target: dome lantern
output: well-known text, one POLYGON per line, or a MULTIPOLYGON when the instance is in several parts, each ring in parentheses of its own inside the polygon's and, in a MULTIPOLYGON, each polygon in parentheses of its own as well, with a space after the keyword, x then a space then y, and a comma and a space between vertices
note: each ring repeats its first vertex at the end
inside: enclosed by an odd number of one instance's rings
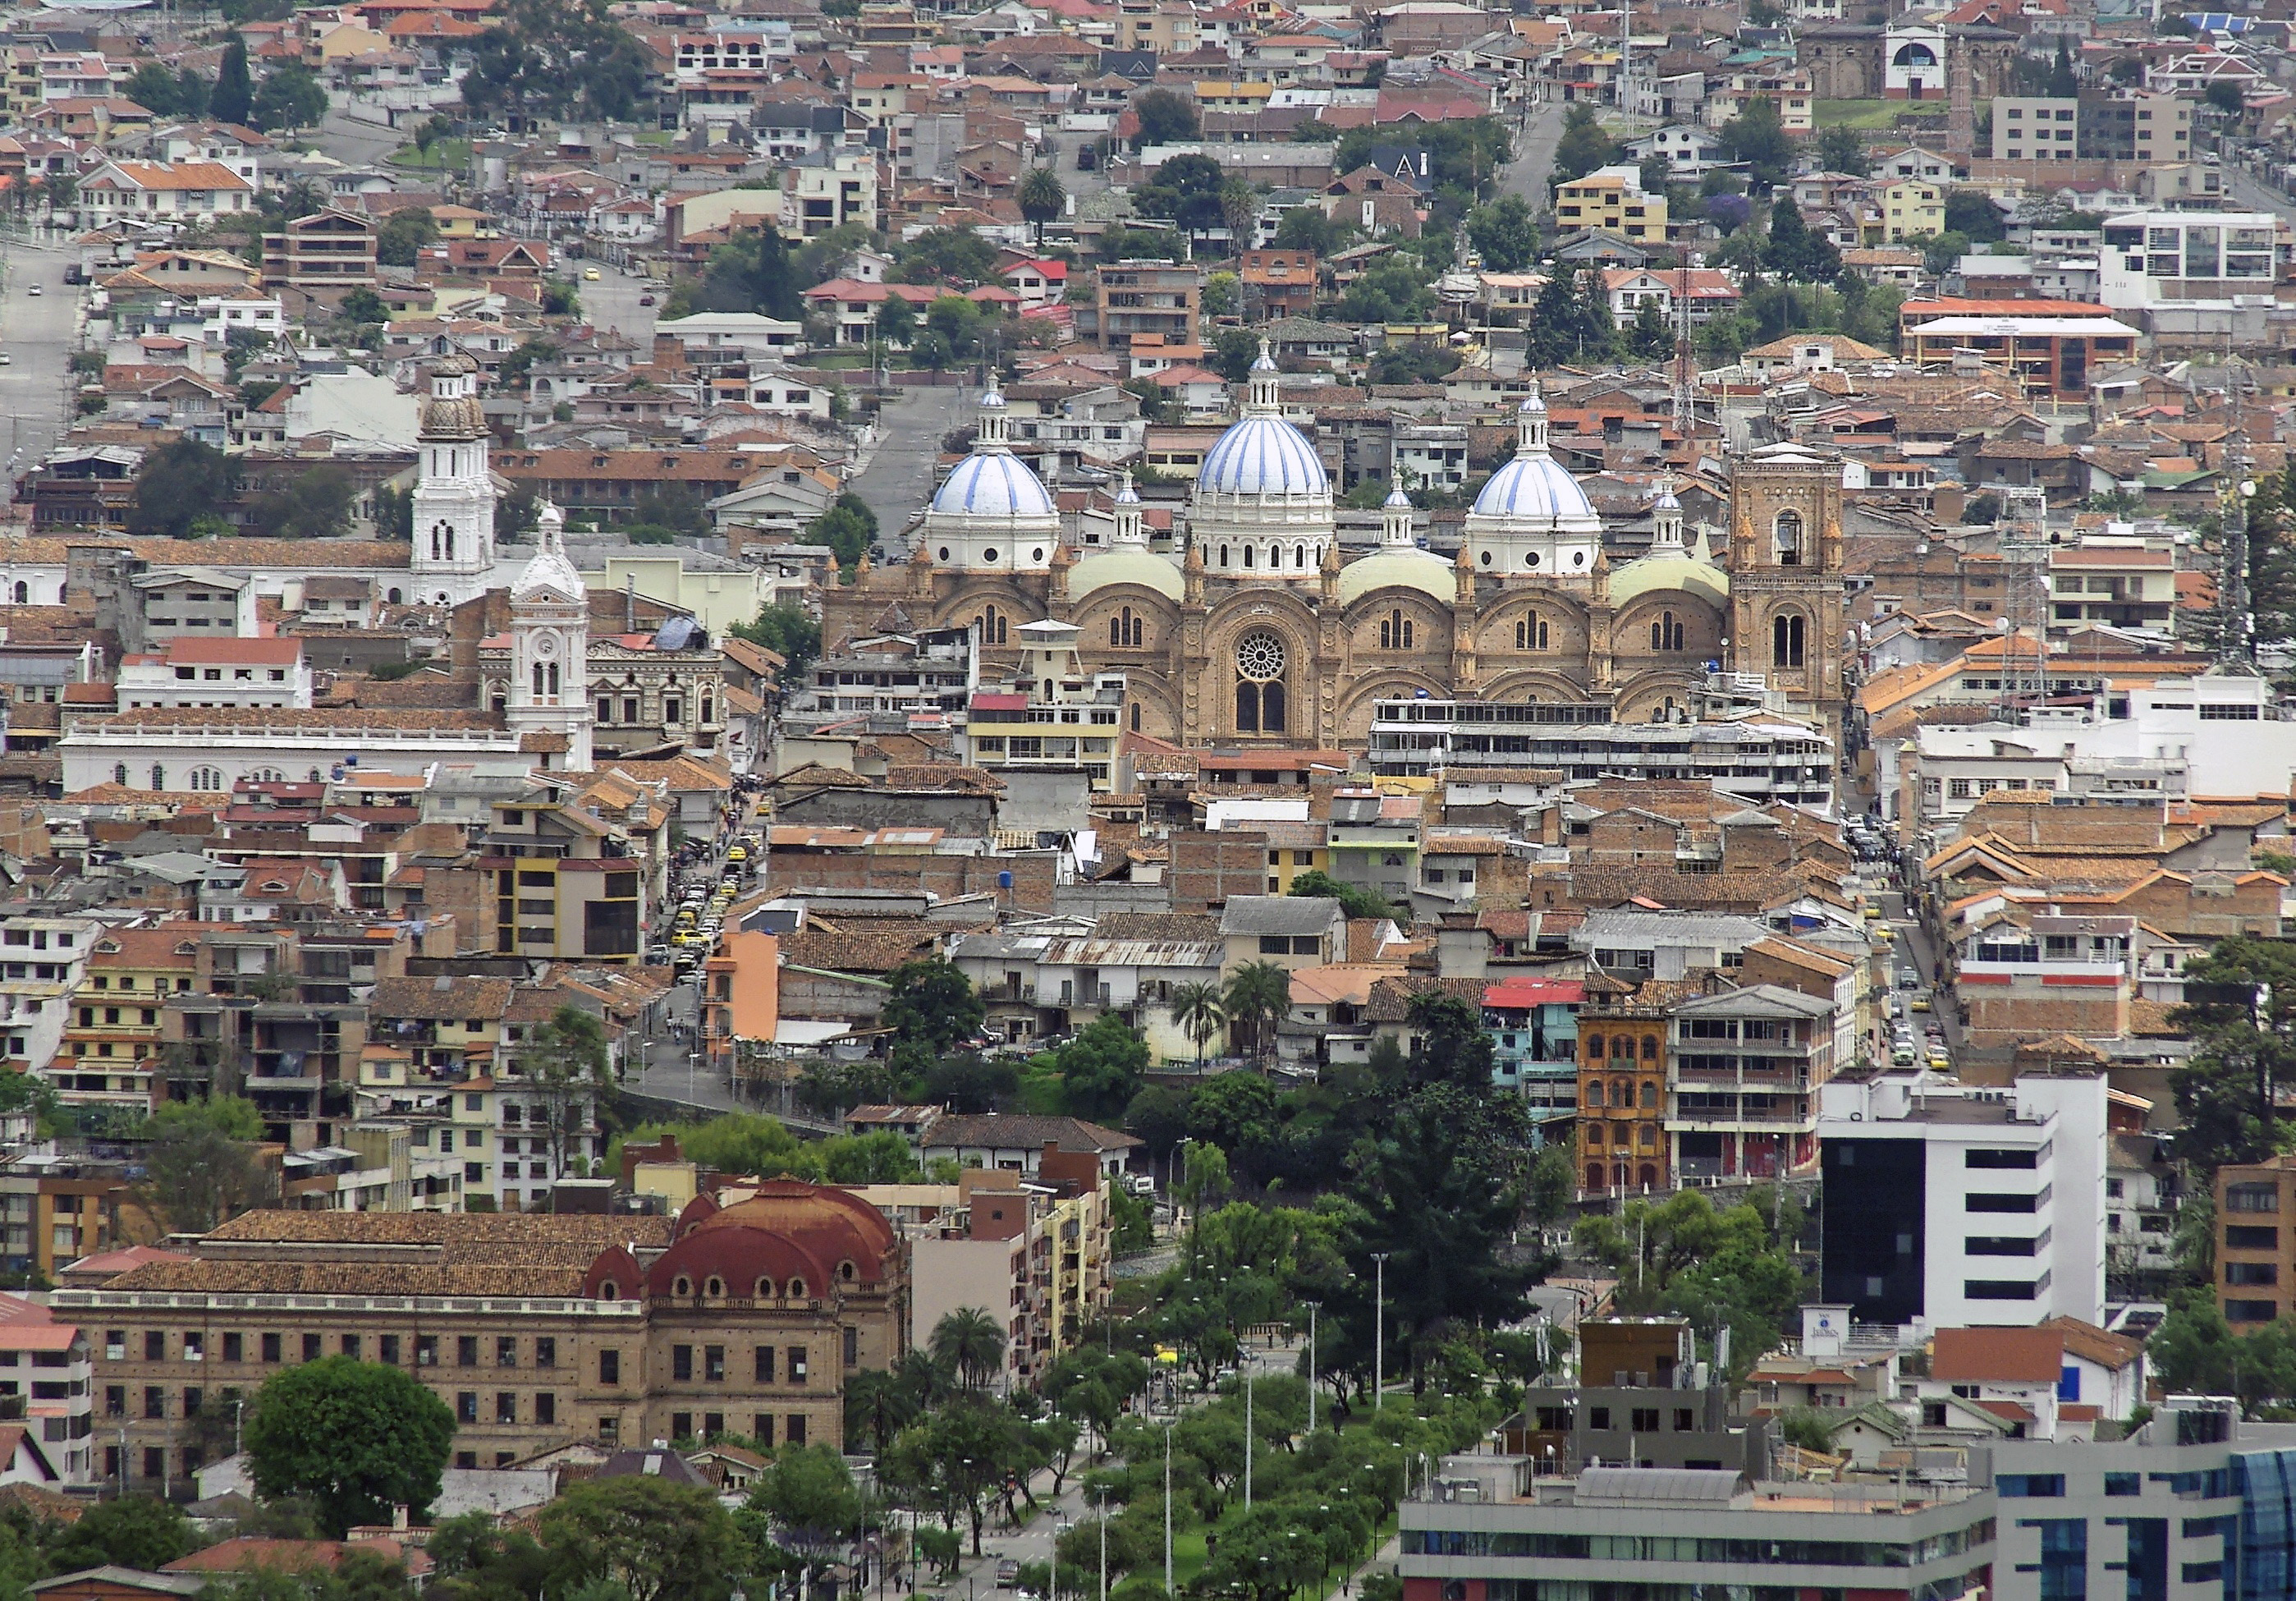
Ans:
POLYGON ((1412 529, 1413 507, 1408 497, 1399 485, 1393 489, 1382 505, 1382 543, 1383 547, 1415 547, 1412 529))

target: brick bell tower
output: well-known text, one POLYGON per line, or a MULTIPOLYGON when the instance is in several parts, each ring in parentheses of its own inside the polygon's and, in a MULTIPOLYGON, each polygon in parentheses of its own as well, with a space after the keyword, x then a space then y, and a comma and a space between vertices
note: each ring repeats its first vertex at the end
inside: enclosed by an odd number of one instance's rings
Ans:
POLYGON ((1731 492, 1729 660, 1725 665, 1737 671, 1763 673, 1773 689, 1784 690, 1790 710, 1816 719, 1840 745, 1845 696, 1842 670, 1846 622, 1841 522, 1843 496, 1841 464, 1796 447, 1781 446, 1734 461, 1731 492))

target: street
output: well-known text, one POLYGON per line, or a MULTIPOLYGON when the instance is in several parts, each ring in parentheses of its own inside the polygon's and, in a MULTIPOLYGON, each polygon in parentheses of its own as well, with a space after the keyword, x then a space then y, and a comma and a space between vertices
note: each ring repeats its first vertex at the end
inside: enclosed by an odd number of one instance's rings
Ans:
POLYGON ((642 275, 634 275, 608 262, 586 261, 570 265, 585 272, 594 267, 600 275, 596 282, 580 278, 578 270, 573 275, 585 318, 600 330, 618 330, 637 342, 637 360, 650 360, 658 307, 643 307, 638 303, 642 296, 659 293, 659 286, 642 275))
POLYGON ((1564 108, 1557 104, 1545 104, 1533 108, 1520 124, 1514 140, 1516 159, 1505 171, 1500 181, 1501 192, 1520 196, 1528 203, 1535 215, 1547 211, 1550 202, 1547 181, 1564 127, 1564 108))
POLYGON ((12 487, 16 475, 38 460, 60 438, 67 399, 68 364, 73 343, 78 291, 63 285, 64 254, 62 250, 12 241, 6 245, 4 292, 0 294, 0 347, 9 364, 0 367, 0 404, 10 416, 8 480, 12 487), (43 292, 36 298, 29 291, 37 283, 43 292))
POLYGON ((933 489, 940 438, 971 415, 966 398, 978 398, 970 389, 935 386, 907 388, 880 414, 880 434, 865 467, 849 486, 875 513, 888 557, 904 559, 909 547, 903 533, 923 510, 933 489))

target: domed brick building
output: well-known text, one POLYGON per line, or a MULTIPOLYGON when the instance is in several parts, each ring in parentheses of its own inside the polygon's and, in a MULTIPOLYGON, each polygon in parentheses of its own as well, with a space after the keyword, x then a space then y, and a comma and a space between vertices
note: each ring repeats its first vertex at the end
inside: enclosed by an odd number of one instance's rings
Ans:
POLYGON ((634 1303, 644 1309, 641 1438, 671 1440, 730 1431, 767 1443, 842 1445, 844 1382, 855 1371, 890 1368, 906 1351, 910 1292, 906 1251, 882 1213, 849 1191, 776 1178, 738 1192, 728 1205, 701 1195, 682 1209, 668 1249, 642 1255, 618 1245, 599 1254, 585 1276, 582 1293, 601 1301, 634 1303))
POLYGON ((1375 551, 1341 562, 1332 485, 1312 441, 1283 415, 1275 365, 1263 344, 1239 419, 1207 453, 1191 491, 1176 555, 1152 551, 1128 478, 1118 493, 1110 546, 1078 559, 1062 549, 1057 508, 1036 474, 1010 450, 1004 403, 993 391, 982 400, 980 440, 935 495, 908 566, 873 570, 827 596, 825 631, 976 625, 990 667, 1016 662, 1021 625, 1046 618, 1078 625, 1085 668, 1126 674, 1128 728, 1181 743, 1327 748, 1365 745, 1376 701, 1416 695, 1503 701, 1611 702, 1619 722, 1660 721, 1687 710, 1710 664, 1767 675, 1792 705, 1839 734, 1843 628, 1840 464, 1796 447, 1774 447, 1735 460, 1726 552, 1685 538, 1682 507, 1666 486, 1652 497, 1651 551, 1614 567, 1605 553, 1603 522, 1584 489, 1548 447, 1546 406, 1535 388, 1520 409, 1517 453, 1486 482, 1465 521, 1456 561, 1420 547, 1408 500, 1390 496, 1375 551))

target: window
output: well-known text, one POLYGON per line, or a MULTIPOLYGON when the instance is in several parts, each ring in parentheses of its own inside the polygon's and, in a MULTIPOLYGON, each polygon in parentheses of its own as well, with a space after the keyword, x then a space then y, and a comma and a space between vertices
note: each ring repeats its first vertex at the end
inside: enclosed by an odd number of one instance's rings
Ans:
POLYGON ((393 1334, 380 1335, 379 1345, 379 1359, 383 1365, 396 1367, 400 1365, 402 1357, 402 1341, 399 1335, 393 1334))
POLYGON ((163 1331, 146 1331, 144 1337, 144 1359, 148 1362, 158 1362, 166 1360, 166 1336, 163 1331))
POLYGON ((774 1382, 775 1367, 775 1349, 768 1345, 758 1345, 754 1348, 755 1383, 768 1383, 774 1382))
POLYGON ((515 1424, 517 1421, 516 1392, 502 1392, 496 1394, 495 1420, 498 1424, 515 1424))
POLYGON ((1380 649, 1406 651, 1414 647, 1414 620, 1403 615, 1399 609, 1395 609, 1379 623, 1380 649))
POLYGON ((1236 646, 1236 731, 1242 733, 1283 733, 1288 726, 1285 689, 1283 678, 1289 660, 1282 639, 1272 633, 1259 629, 1245 636, 1236 646))
POLYGON ((808 1441, 808 1425, 806 1417, 802 1415, 790 1415, 787 1420, 785 1437, 787 1444, 803 1446, 808 1441))
POLYGON ((619 1351, 615 1350, 605 1350, 599 1352, 599 1383, 603 1385, 615 1385, 619 1383, 619 1351))
POLYGON ((459 1422, 474 1424, 479 1422, 479 1397, 476 1392, 461 1392, 456 1394, 456 1415, 459 1422))
POLYGON ((145 1387, 144 1392, 144 1417, 148 1420, 158 1420, 166 1418, 166 1392, 163 1386, 151 1385, 145 1387))
POLYGON ((1144 637, 1144 620, 1127 606, 1110 620, 1110 642, 1111 648, 1130 649, 1141 648, 1144 637))
POLYGON ((464 1335, 456 1338, 457 1366, 463 1367, 472 1367, 479 1365, 479 1341, 477 1336, 464 1335))
POLYGON ((842 1329, 842 1344, 843 1366, 849 1370, 857 1367, 859 1359, 858 1342, 858 1329, 851 1327, 842 1329))
POLYGON ((1631 1426, 1636 1433, 1649 1433, 1658 1432, 1660 1425, 1660 1409, 1656 1408, 1636 1408, 1631 1409, 1631 1426))
POLYGON ((244 1360, 244 1349, 243 1335, 237 1333, 226 1333, 223 1337, 223 1360, 227 1363, 238 1363, 244 1360))
POLYGON ((323 1337, 316 1333, 304 1334, 301 1338, 301 1359, 305 1362, 318 1361, 321 1358, 323 1348, 323 1337))
POLYGON ((1774 524, 1774 548, 1777 564, 1784 566, 1800 565, 1801 561, 1804 529, 1802 520, 1799 513, 1792 510, 1780 512, 1774 524))
POLYGON ((1518 650, 1531 651, 1546 651, 1548 647, 1548 626, 1546 620, 1534 615, 1528 615, 1515 622, 1515 645, 1518 650))
POLYGON ((2108 1497, 2134 1497, 2141 1494, 2141 1474, 2135 1472, 2107 1472, 2104 1475, 2104 1494, 2108 1497))
POLYGON ((2002 1498, 2062 1498, 2065 1493, 2065 1480, 2063 1474, 2005 1474, 1996 1476, 1997 1495, 2002 1498))
POLYGON ((693 1373, 693 1347, 685 1344, 673 1345, 672 1353, 673 1378, 679 1382, 691 1382, 693 1373))
POLYGON ((712 1383, 724 1383, 726 1376, 725 1348, 720 1345, 710 1345, 704 1348, 704 1380, 712 1383))
POLYGON ((1685 631, 1683 624, 1670 610, 1662 612, 1651 627, 1651 649, 1655 652, 1680 652, 1685 648, 1685 631))
POLYGON ((418 1367, 438 1367, 439 1360, 439 1337, 434 1335, 416 1335, 415 1340, 415 1363, 418 1367))
POLYGON ((764 1413, 753 1414, 752 1439, 759 1449, 769 1451, 773 1447, 775 1420, 774 1415, 764 1413))
POLYGON ((534 1399, 534 1422, 539 1425, 550 1425, 555 1424, 555 1398, 554 1393, 547 1392, 537 1393, 534 1399))
POLYGON ((2276 1184, 2229 1184, 2226 1190, 2226 1209, 2227 1212, 2277 1213, 2279 1196, 2276 1184))
POLYGON ((2278 1245, 2278 1231, 2276 1226, 2226 1225, 2224 1230, 2224 1244, 2229 1250, 2276 1250, 2278 1245))
POLYGON ((1804 664, 1805 621, 1800 612, 1775 617, 1773 621, 1773 667, 1782 669, 1800 668, 1804 664))
POLYGON ((275 1364, 282 1361, 282 1336, 276 1333, 266 1333, 260 1335, 260 1359, 266 1363, 275 1364))
POLYGON ((2224 1264, 2224 1283, 2229 1286, 2259 1287, 2277 1285, 2277 1267, 2276 1263, 2233 1261, 2224 1264))
POLYGON ((501 1336, 497 1338, 496 1364, 497 1367, 514 1368, 517 1365, 517 1340, 512 1336, 501 1336))
POLYGON ((789 1383, 800 1385, 806 1383, 808 1373, 808 1349, 801 1345, 791 1345, 786 1350, 786 1377, 789 1383))
POLYGON ((340 1337, 340 1355, 354 1360, 360 1359, 362 1342, 360 1334, 346 1333, 340 1337))
POLYGON ((547 1336, 536 1339, 534 1366, 538 1368, 546 1369, 555 1367, 555 1338, 547 1336))

